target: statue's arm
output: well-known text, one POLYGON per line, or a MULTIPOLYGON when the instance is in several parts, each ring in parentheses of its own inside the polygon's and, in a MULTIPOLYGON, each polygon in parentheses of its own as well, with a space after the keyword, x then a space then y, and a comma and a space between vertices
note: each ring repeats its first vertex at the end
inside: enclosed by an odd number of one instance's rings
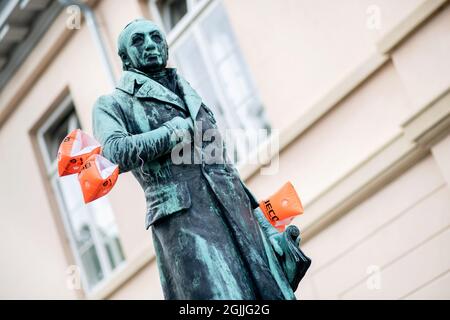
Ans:
MULTIPOLYGON (((263 230, 268 237, 270 237, 279 233, 277 229, 269 222, 262 211, 256 198, 246 185, 240 177, 240 179, 241 183, 249 198, 254 214, 256 218, 260 224, 263 230)), ((234 168, 235 172, 239 175, 239 174, 236 168, 234 168)))
POLYGON ((248 197, 250 201, 251 206, 254 215, 264 233, 270 241, 275 251, 281 256, 284 254, 281 248, 278 243, 280 233, 267 219, 261 209, 260 209, 258 200, 246 185, 240 176, 239 172, 226 154, 226 147, 224 144, 225 155, 224 155, 235 174, 240 180, 240 182, 248 197))
POLYGON ((267 236, 269 238, 270 238, 279 234, 278 230, 269 222, 260 208, 259 207, 253 210, 253 211, 256 218, 260 224, 261 227, 264 232, 267 236))
POLYGON ((103 149, 102 154, 112 162, 118 165, 121 173, 131 170, 142 165, 143 162, 150 161, 171 151, 176 144, 180 141, 180 136, 175 134, 177 129, 182 129, 182 125, 179 120, 186 120, 181 118, 174 119, 156 129, 144 133, 131 135, 126 129, 123 112, 117 102, 111 96, 103 96, 98 99, 94 107, 93 114, 93 127, 94 135, 98 141, 102 144, 103 149))
MULTIPOLYGON (((260 226, 260 227, 266 236, 270 241, 274 250, 276 251, 279 256, 283 256, 283 250, 279 243, 280 239, 280 233, 267 219, 259 206, 255 196, 251 192, 242 180, 240 177, 241 183, 248 196, 249 196, 253 211, 253 213, 260 226)), ((238 171, 235 169, 236 173, 238 171)))

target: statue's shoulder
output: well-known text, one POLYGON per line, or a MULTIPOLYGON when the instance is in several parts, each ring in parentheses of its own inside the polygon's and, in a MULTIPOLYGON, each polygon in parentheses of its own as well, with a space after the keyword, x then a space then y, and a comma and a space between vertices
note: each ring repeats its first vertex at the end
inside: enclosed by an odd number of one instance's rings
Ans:
POLYGON ((111 93, 99 96, 96 101, 94 107, 95 108, 100 108, 105 106, 109 106, 118 104, 117 98, 115 92, 113 92, 111 93))
POLYGON ((114 110, 122 109, 124 108, 126 104, 124 99, 125 98, 121 96, 121 91, 116 89, 112 92, 104 95, 99 96, 95 102, 94 107, 94 111, 97 110, 114 110))
POLYGON ((116 92, 111 93, 99 96, 95 102, 92 111, 93 118, 101 118, 105 116, 124 117, 124 111, 118 98, 116 92))

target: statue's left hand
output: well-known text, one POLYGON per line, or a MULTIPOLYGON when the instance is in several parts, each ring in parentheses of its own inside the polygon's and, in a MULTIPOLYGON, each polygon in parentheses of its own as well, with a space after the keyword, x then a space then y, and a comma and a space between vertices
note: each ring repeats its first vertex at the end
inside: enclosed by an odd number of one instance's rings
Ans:
POLYGON ((282 239, 282 233, 278 232, 278 230, 270 224, 270 223, 265 217, 263 213, 259 207, 258 207, 254 209, 254 214, 260 225, 270 242, 274 250, 279 256, 283 256, 283 252, 282 247, 280 244, 282 239))
POLYGON ((269 239, 274 250, 279 256, 283 256, 283 250, 280 243, 281 243, 282 235, 283 234, 276 234, 271 236, 270 235, 269 239))

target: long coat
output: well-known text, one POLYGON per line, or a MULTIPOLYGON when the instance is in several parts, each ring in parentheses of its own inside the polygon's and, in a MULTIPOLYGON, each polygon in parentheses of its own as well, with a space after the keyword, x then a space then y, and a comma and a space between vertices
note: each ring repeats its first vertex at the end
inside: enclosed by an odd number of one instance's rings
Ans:
POLYGON ((151 227, 162 287, 166 299, 296 299, 279 267, 274 266, 275 257, 269 243, 253 213, 256 201, 239 176, 238 172, 231 163, 209 163, 202 158, 209 143, 204 141, 197 148, 192 144, 191 151, 202 159, 199 163, 188 163, 174 164, 171 158, 171 151, 176 144, 170 128, 163 124, 177 116, 190 117, 202 126, 195 126, 195 134, 203 134, 206 130, 217 128, 214 115, 188 83, 172 69, 168 69, 176 76, 180 96, 143 74, 131 71, 125 71, 117 87, 111 94, 100 97, 94 106, 93 115, 94 134, 103 146, 103 155, 118 165, 121 173, 131 170, 145 192, 147 207, 145 227, 151 227))

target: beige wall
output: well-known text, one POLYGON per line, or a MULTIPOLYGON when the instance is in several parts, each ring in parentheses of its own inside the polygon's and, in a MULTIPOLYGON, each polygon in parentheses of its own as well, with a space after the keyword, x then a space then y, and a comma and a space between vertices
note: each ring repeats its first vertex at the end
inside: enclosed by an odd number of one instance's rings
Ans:
MULTIPOLYGON (((432 156, 428 156, 380 191, 356 207, 337 222, 306 243, 303 250, 314 253, 314 263, 308 278, 302 285, 304 292, 299 289, 299 297, 328 299, 375 298, 395 299, 411 297, 433 284, 442 281, 450 266, 450 256, 447 243, 450 235, 450 186, 443 178, 440 170, 432 156), (380 288, 371 290, 366 283, 374 280, 377 274, 371 273, 371 266, 377 266, 380 270, 380 288)), ((448 287, 432 294, 434 297, 449 298, 450 290, 448 287)))
MULTIPOLYGON (((389 185, 349 211, 336 221, 330 220, 330 225, 307 241, 303 249, 313 257, 313 264, 309 276, 301 284, 297 293, 300 298, 318 299, 353 298, 386 298, 390 299, 424 297, 450 298, 450 291, 445 285, 450 267, 449 249, 446 242, 449 235, 450 209, 449 184, 443 177, 449 162, 436 166, 436 160, 429 155, 389 185), (381 290, 369 290, 366 282, 371 280, 368 270, 373 265, 380 267, 381 290)), ((297 218, 297 224, 302 228, 316 219, 314 210, 308 211, 317 202, 330 201, 327 196, 333 185, 353 184, 352 174, 368 174, 358 167, 371 159, 375 153, 380 155, 378 162, 390 163, 389 153, 383 150, 398 136, 404 137, 404 122, 448 90, 450 86, 448 55, 450 51, 449 33, 450 9, 448 5, 392 51, 392 60, 387 62, 312 127, 306 131, 281 154, 279 174, 272 176, 254 176, 249 182, 251 188, 260 196, 267 196, 271 191, 267 190, 267 185, 278 185, 289 179, 296 185, 306 205, 304 217, 297 218)), ((301 96, 301 89, 295 91, 296 78, 303 75, 295 74, 287 77, 285 90, 301 96)), ((278 103, 273 115, 283 115, 279 110, 285 106, 278 103)), ((347 54, 348 60, 358 63, 354 56, 347 54)), ((446 143, 441 149, 450 150, 450 144, 446 143)), ((337 204, 343 198, 331 198, 337 204)), ((267 90, 270 94, 277 95, 276 90, 267 90)), ((253 68, 260 70, 264 68, 262 64, 253 68)), ((351 19, 343 23, 352 23, 351 19)))
MULTIPOLYGON (((247 183, 258 197, 268 196, 287 180, 294 182, 307 211, 294 222, 305 232, 304 250, 313 260, 312 266, 297 292, 298 297, 307 299, 352 298, 450 298, 449 283, 450 166, 449 105, 446 93, 450 87, 450 41, 449 37, 450 5, 434 10, 435 0, 369 1, 314 1, 224 0, 225 6, 273 127, 280 130, 283 142, 289 138, 280 155, 280 171, 271 177, 248 173, 247 183), (382 22, 380 31, 366 28, 369 5, 377 5, 381 12, 382 22), (381 290, 367 290, 367 268, 374 265, 380 268, 381 290), (418 25, 408 37, 401 37, 392 50, 380 50, 404 31, 405 26, 418 25), (427 12, 429 18, 419 26, 417 12, 427 12)), ((9 151, 0 153, 1 253, 0 298, 79 298, 81 293, 66 288, 66 269, 73 262, 51 194, 33 145, 33 130, 64 93, 70 92, 85 130, 91 132, 90 114, 93 103, 98 96, 110 90, 98 52, 86 27, 72 31, 65 29, 65 17, 62 13, 0 96, 2 106, 14 107, 14 112, 0 128, 0 149, 9 151)), ((120 181, 108 196, 113 207, 127 261, 106 284, 87 298, 134 299, 161 299, 162 295, 150 235, 144 228, 144 197, 136 181, 128 174, 120 177, 120 181)), ((128 20, 148 14, 137 1, 108 0, 98 2, 96 9, 116 75, 120 74, 120 64, 116 54, 115 38, 128 20)))
POLYGON ((302 196, 302 200, 307 203, 316 197, 326 188, 348 172, 400 132, 400 124, 410 111, 405 91, 392 64, 387 63, 353 93, 340 103, 325 117, 319 121, 288 148, 281 153, 280 158, 279 171, 276 175, 268 176, 257 176, 251 179, 252 186, 256 194, 266 197, 271 191, 266 188, 267 184, 272 185, 280 185, 289 178, 302 196))
MULTIPOLYGON (((0 187, 2 250, 0 283, 2 283, 0 294, 1 298, 76 298, 76 292, 68 289, 66 285, 67 278, 66 271, 68 266, 73 263, 68 248, 67 239, 63 238, 64 232, 58 234, 61 224, 56 208, 50 208, 49 200, 53 195, 39 164, 39 156, 32 147, 34 140, 33 128, 60 99, 61 95, 69 93, 73 100, 82 125, 87 132, 91 132, 91 108, 99 95, 110 91, 99 53, 93 43, 89 30, 84 26, 79 30, 70 31, 66 41, 45 69, 38 76, 38 80, 26 89, 14 112, 0 129, 0 148, 9 152, 1 152, 3 166, 0 169, 2 180, 0 187), (64 256, 64 249, 69 253, 69 259, 64 256)), ((150 236, 144 229, 144 217, 145 203, 141 189, 131 176, 124 176, 118 186, 109 197, 114 209, 123 247, 127 259, 141 254, 141 245, 150 243, 150 236), (130 202, 124 203, 120 199, 125 192, 130 202)), ((41 42, 41 47, 49 47, 56 34, 67 32, 65 25, 66 16, 62 14, 41 42)), ((135 17, 137 13, 129 5, 123 14, 124 18, 110 21, 108 27, 115 23, 119 24, 112 30, 120 30, 127 21, 135 17)), ((2 102, 4 97, 15 90, 23 90, 20 71, 2 93, 2 102)), ((114 0, 99 5, 98 12, 111 17, 110 7, 106 4, 113 4, 114 0)), ((33 60, 33 53, 27 61, 29 66, 25 72, 32 70, 39 61, 33 60)))
POLYGON ((417 0, 387 1, 362 1, 358 0, 336 1, 322 0, 318 1, 298 0, 283 1, 259 0, 240 1, 236 0, 229 0, 225 2, 245 56, 258 86, 269 116, 275 126, 279 128, 289 125, 291 121, 305 112, 317 100, 356 66, 368 59, 375 50, 375 40, 390 29, 421 1, 417 0), (382 21, 380 31, 366 28, 368 17, 366 10, 371 4, 380 7, 382 21))

